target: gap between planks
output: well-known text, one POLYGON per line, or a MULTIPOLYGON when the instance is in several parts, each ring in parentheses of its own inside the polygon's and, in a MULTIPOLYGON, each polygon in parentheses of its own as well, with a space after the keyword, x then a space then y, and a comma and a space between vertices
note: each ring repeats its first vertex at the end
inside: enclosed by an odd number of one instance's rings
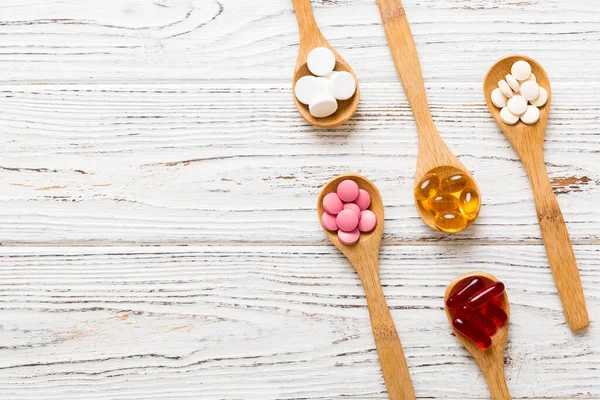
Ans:
MULTIPOLYGON (((181 241, 171 242, 167 241, 161 242, 115 241, 99 241, 87 242, 83 241, 63 242, 12 242, 8 241, 0 242, 0 247, 37 247, 41 248, 48 247, 88 247, 92 248, 105 247, 190 247, 197 246, 216 247, 220 246, 239 247, 327 247, 332 245, 324 237, 321 241, 313 242, 283 242, 279 243, 267 241, 254 241, 250 242, 228 241, 181 241)), ((492 241, 461 239, 463 240, 452 240, 450 236, 449 240, 432 238, 431 240, 423 239, 406 241, 392 240, 382 240, 382 246, 441 246, 439 245, 456 247, 461 246, 543 246, 541 239, 537 242, 509 241, 496 242, 492 241)), ((572 241, 572 246, 581 245, 600 245, 600 239, 590 239, 588 240, 576 240, 572 241)))

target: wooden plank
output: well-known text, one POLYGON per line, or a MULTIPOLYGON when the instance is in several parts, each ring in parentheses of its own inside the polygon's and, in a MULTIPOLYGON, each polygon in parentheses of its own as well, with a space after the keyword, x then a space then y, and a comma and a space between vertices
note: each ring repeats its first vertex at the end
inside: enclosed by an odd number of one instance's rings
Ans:
MULTIPOLYGON (((0 398, 13 399, 105 398, 118 399, 299 399, 386 398, 360 282, 351 267, 333 247, 295 246, 193 246, 189 247, 55 248, 0 248, 0 398)), ((418 398, 480 399, 488 396, 485 382, 472 359, 451 333, 442 306, 445 287, 455 275, 483 268, 507 283, 512 319, 506 356, 507 381, 514 398, 600 398, 598 330, 593 327, 581 334, 572 334, 565 324, 552 276, 544 261, 543 245, 472 246, 455 245, 385 246, 381 254, 382 281, 405 351, 418 398)), ((592 322, 600 319, 600 246, 575 245, 592 322)))
MULTIPOLYGON (((443 236, 424 226, 414 208, 411 191, 417 147, 415 125, 400 84, 367 83, 362 86, 363 100, 355 118, 337 130, 316 130, 306 125, 295 110, 287 84, 38 85, 3 85, 0 94, 0 137, 3 153, 0 163, 0 243, 135 243, 253 242, 322 243, 324 238, 315 213, 315 202, 321 186, 333 175, 352 171, 368 176, 378 185, 386 205, 385 240, 389 243, 422 241, 521 242, 541 243, 529 182, 520 162, 492 119, 483 102, 480 83, 431 83, 428 87, 433 116, 444 139, 475 176, 483 196, 482 214, 471 229, 453 236, 443 236)), ((597 242, 600 237, 600 214, 596 199, 600 197, 598 125, 600 83, 555 83, 553 105, 546 141, 547 165, 574 242, 597 242)))
MULTIPOLYGON (((32 2, 28 0, 4 0, 0 9, 0 81, 77 82, 196 80, 220 82, 224 80, 265 80, 290 81, 297 51, 298 33, 291 1, 272 1, 260 6, 244 0, 205 0, 171 1, 172 7, 162 7, 149 0, 105 0, 99 8, 95 0, 82 0, 74 2, 32 2)), ((600 32, 597 22, 599 8, 597 0, 564 1, 558 0, 508 2, 501 0, 405 0, 404 4, 413 31, 423 67, 425 81, 479 80, 495 60, 515 52, 523 52, 541 61, 552 79, 597 81, 600 77, 598 43, 600 32)), ((396 82, 396 76, 376 5, 372 0, 350 0, 334 2, 313 2, 317 22, 332 45, 342 53, 362 80, 396 82)))

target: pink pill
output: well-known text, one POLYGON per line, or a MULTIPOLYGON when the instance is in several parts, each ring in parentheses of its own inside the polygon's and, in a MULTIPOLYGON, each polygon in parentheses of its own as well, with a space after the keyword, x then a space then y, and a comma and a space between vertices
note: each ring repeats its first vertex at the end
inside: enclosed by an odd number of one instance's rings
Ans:
POLYGON ((336 221, 337 225, 339 229, 344 231, 349 232, 357 228, 359 221, 357 214, 353 211, 348 209, 349 210, 343 210, 337 214, 336 221))
POLYGON ((337 215, 341 211, 343 210, 343 203, 340 199, 336 193, 328 193, 323 199, 323 206, 326 212, 333 215, 337 215))
POLYGON ((338 232, 338 237, 340 241, 344 244, 349 245, 356 243, 359 240, 360 236, 360 232, 358 229, 354 229, 353 231, 347 232, 340 230, 338 232))
POLYGON ((344 205, 344 210, 348 209, 354 211, 359 219, 360 221, 361 211, 358 205, 354 203, 347 203, 345 204, 344 205))
POLYGON ((358 224, 358 229, 362 232, 368 232, 372 231, 375 227, 377 223, 377 219, 375 214, 371 211, 369 210, 365 210, 361 212, 361 216, 360 220, 358 224))
POLYGON ((359 206, 360 210, 365 210, 370 206, 371 200, 370 194, 365 190, 360 188, 358 197, 353 201, 353 202, 359 206))
POLYGON ((338 230, 338 226, 336 220, 336 216, 325 212, 322 214, 321 221, 324 228, 330 231, 336 231, 338 230))
POLYGON ((357 183, 352 180, 344 180, 338 185, 337 190, 337 194, 342 201, 347 202, 353 202, 359 195, 359 187, 357 183))

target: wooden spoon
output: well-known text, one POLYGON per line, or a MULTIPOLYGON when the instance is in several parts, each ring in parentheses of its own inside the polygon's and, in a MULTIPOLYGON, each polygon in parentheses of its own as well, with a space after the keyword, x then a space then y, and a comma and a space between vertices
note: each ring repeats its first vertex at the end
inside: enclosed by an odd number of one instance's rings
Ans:
POLYGON ((307 75, 311 75, 307 65, 307 58, 309 53, 316 47, 325 47, 330 49, 334 53, 336 60, 334 71, 347 71, 353 75, 357 84, 356 91, 354 95, 349 99, 345 100, 338 100, 338 108, 336 112, 328 117, 320 118, 315 118, 310 114, 308 106, 300 103, 293 94, 295 104, 302 117, 308 122, 315 126, 329 128, 339 126, 348 120, 355 112, 358 106, 360 97, 360 91, 357 78, 353 70, 348 64, 335 50, 326 40, 317 25, 312 10, 310 0, 292 0, 299 28, 300 36, 299 50, 293 78, 293 88, 300 78, 307 75))
POLYGON ((581 280, 565 222, 548 176, 544 160, 543 145, 546 126, 550 109, 551 93, 549 78, 541 65, 531 58, 520 55, 513 55, 502 59, 492 66, 485 76, 483 88, 486 102, 492 115, 521 159, 529 177, 533 190, 538 219, 549 262, 562 303, 568 324, 571 330, 576 331, 590 326, 581 280), (540 108, 540 118, 535 124, 527 125, 520 121, 514 125, 507 125, 499 118, 500 109, 496 108, 491 101, 491 93, 498 85, 498 81, 504 78, 510 72, 512 64, 519 60, 525 60, 530 64, 539 84, 548 91, 548 99, 545 105, 540 108))
MULTIPOLYGON (((446 167, 451 170, 455 168, 459 170, 472 180, 474 188, 481 199, 479 190, 471 174, 450 150, 440 136, 433 122, 427 100, 418 54, 406 15, 400 0, 378 0, 378 4, 389 46, 399 75, 414 116, 419 136, 418 156, 415 177, 415 187, 429 170, 440 167, 446 167)), ((438 229, 434 223, 434 216, 417 207, 421 217, 426 224, 434 229, 438 229)))
POLYGON ((352 245, 346 245, 340 242, 336 233, 323 228, 328 238, 346 257, 352 264, 360 277, 365 291, 372 328, 380 363, 390 400, 402 400, 415 399, 414 390, 401 344, 380 283, 378 261, 384 223, 384 211, 381 196, 375 185, 365 177, 353 174, 347 174, 335 177, 326 184, 319 197, 317 205, 319 221, 324 211, 322 201, 325 195, 336 191, 338 184, 342 181, 348 179, 354 180, 360 188, 365 190, 371 195, 371 203, 370 210, 377 216, 377 224, 374 230, 368 233, 362 233, 358 242, 352 245))
POLYGON ((484 278, 486 284, 490 284, 499 280, 491 275, 480 271, 476 271, 462 275, 453 280, 447 287, 444 298, 444 307, 450 324, 456 336, 463 345, 471 354, 479 365, 487 381, 491 395, 492 400, 510 400, 511 398, 506 382, 504 374, 504 351, 507 340, 510 318, 510 312, 508 298, 505 290, 502 296, 502 308, 506 313, 508 318, 503 327, 497 329, 496 333, 492 337, 492 344, 486 351, 480 349, 477 345, 466 338, 453 327, 454 312, 446 307, 446 302, 451 295, 458 289, 457 285, 464 280, 476 276, 480 276, 484 278))

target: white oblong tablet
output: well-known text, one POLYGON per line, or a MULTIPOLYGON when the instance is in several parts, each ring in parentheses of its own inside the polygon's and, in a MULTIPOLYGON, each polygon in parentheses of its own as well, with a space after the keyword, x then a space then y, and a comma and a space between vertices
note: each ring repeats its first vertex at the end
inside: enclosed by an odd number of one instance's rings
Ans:
POLYGON ((521 121, 525 123, 526 124, 533 124, 538 121, 540 116, 540 112, 538 108, 536 106, 530 105, 527 108, 526 112, 522 115, 520 117, 521 121))
POLYGON ((521 86, 521 90, 520 93, 527 101, 531 101, 535 99, 539 96, 540 92, 540 87, 536 82, 527 80, 529 81, 525 81, 521 86))
POLYGON ((511 98, 514 94, 512 90, 508 84, 505 80, 500 80, 498 83, 498 85, 503 94, 508 98, 511 98))
POLYGON ((296 83, 294 88, 294 92, 297 99, 303 104, 308 105, 311 101, 313 97, 317 95, 321 91, 319 83, 316 77, 308 75, 299 79, 296 83))
POLYGON ((315 96, 309 105, 309 111, 312 116, 316 118, 321 118, 326 117, 331 115, 337 111, 338 105, 336 100, 330 93, 322 92, 315 96))
POLYGON ((335 57, 332 51, 325 47, 317 47, 310 52, 307 58, 307 65, 309 69, 314 75, 319 76, 324 76, 332 72, 335 66, 335 57))
POLYGON ((511 69, 511 73, 513 77, 520 81, 527 80, 531 74, 531 67, 528 62, 523 60, 519 60, 512 65, 511 69))
POLYGON ((527 107, 527 101, 523 96, 519 95, 515 95, 508 100, 507 105, 508 109, 510 110, 512 114, 519 115, 523 114, 526 111, 527 107))
POLYGON ((519 120, 519 116, 513 114, 508 108, 509 107, 505 107, 501 109, 500 114, 500 119, 505 123, 509 125, 513 125, 517 123, 519 120))
POLYGON ((519 92, 520 88, 519 82, 510 74, 507 74, 505 78, 506 81, 510 87, 514 92, 519 92))
POLYGON ((530 101, 531 104, 537 107, 541 107, 545 105, 548 99, 548 92, 542 87, 540 87, 540 91, 538 97, 532 101, 530 101))
POLYGON ((346 71, 339 71, 334 74, 329 80, 329 89, 333 95, 337 100, 346 100, 352 97, 356 90, 356 81, 353 75, 346 71))
POLYGON ((504 108, 507 104, 507 98, 502 92, 500 88, 497 88, 492 91, 491 96, 491 100, 494 105, 499 108, 504 108))

